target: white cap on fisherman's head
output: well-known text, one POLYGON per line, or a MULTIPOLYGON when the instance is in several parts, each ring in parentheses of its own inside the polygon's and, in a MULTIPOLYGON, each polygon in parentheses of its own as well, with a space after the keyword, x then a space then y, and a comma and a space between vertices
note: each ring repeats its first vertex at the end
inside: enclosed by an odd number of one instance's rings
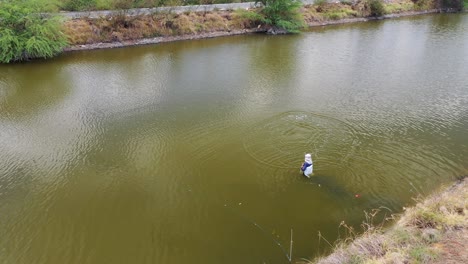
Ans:
POLYGON ((310 163, 308 164, 312 163, 312 155, 308 153, 309 154, 305 154, 305 162, 310 163))

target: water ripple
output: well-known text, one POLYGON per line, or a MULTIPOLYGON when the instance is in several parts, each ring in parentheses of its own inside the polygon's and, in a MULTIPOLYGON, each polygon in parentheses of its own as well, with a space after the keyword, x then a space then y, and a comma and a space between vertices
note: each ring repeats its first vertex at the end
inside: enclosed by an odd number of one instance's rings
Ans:
POLYGON ((315 161, 319 160, 322 165, 333 165, 345 162, 360 143, 355 129, 344 121, 331 117, 314 113, 304 112, 286 112, 268 119, 251 128, 244 138, 244 149, 250 156, 258 162, 274 167, 281 168, 296 168, 301 165, 298 164, 306 152, 312 153, 315 161))

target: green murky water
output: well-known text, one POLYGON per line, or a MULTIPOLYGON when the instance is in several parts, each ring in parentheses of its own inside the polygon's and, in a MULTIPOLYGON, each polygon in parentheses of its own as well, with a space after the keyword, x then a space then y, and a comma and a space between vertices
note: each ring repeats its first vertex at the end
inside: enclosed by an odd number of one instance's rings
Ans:
POLYGON ((343 220, 356 226, 364 219, 363 210, 384 207, 383 211, 397 213, 419 193, 427 194, 439 186, 468 171, 468 14, 430 16, 314 29, 301 35, 272 37, 261 35, 242 36, 109 50, 70 53, 53 60, 0 67, 0 263, 287 263, 291 228, 294 233, 293 259, 312 257, 328 249, 317 237, 319 231, 330 241, 338 237, 338 224, 343 220), (308 180, 297 173, 305 152, 314 153, 316 177, 308 180))

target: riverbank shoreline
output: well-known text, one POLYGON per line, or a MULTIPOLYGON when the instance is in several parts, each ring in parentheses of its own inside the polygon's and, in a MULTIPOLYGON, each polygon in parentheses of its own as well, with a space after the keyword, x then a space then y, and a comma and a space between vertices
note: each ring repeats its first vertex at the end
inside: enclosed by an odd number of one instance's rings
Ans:
MULTIPOLYGON (((195 34, 184 34, 173 36, 162 36, 151 38, 146 38, 108 42, 101 42, 86 44, 75 45, 65 48, 63 52, 68 52, 89 50, 104 49, 119 48, 135 46, 157 44, 177 41, 207 39, 210 38, 222 37, 260 33, 264 33, 268 30, 259 26, 258 28, 248 29, 224 30, 221 31, 207 32, 195 34)), ((444 11, 440 9, 430 9, 432 10, 414 11, 408 11, 399 13, 389 14, 378 17, 365 17, 347 18, 335 20, 314 21, 307 23, 307 27, 311 28, 332 25, 357 23, 364 22, 388 19, 394 19, 406 17, 440 13, 444 13, 444 11)))
POLYGON ((403 213, 391 227, 385 230, 381 227, 368 226, 364 234, 356 236, 349 244, 347 240, 338 242, 330 255, 306 263, 328 264, 337 263, 383 263, 433 263, 437 264, 448 263, 468 263, 468 254, 465 247, 468 243, 468 175, 465 175, 455 183, 436 192, 421 200, 414 207, 405 208, 403 213))
POLYGON ((265 30, 259 29, 242 29, 244 30, 221 31, 205 33, 195 34, 190 34, 175 36, 166 36, 151 38, 147 38, 131 40, 127 40, 114 42, 102 42, 89 44, 77 45, 65 48, 64 51, 67 52, 89 50, 104 49, 119 48, 135 46, 147 45, 163 43, 179 41, 192 40, 206 39, 211 38, 231 36, 258 33, 265 32, 265 30))

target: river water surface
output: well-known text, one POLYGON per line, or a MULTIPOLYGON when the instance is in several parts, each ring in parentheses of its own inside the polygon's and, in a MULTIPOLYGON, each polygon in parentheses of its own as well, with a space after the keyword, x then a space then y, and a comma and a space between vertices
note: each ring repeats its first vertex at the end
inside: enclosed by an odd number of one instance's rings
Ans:
POLYGON ((298 35, 286 36, 251 35, 108 50, 67 53, 53 60, 0 67, 0 263, 100 263, 288 263, 291 229, 293 233, 292 259, 310 258, 328 251, 326 243, 318 238, 318 231, 330 242, 338 238, 340 221, 359 227, 365 212, 379 207, 386 214, 399 213, 419 194, 425 195, 468 171, 468 14, 428 16, 319 28, 298 35), (305 152, 313 153, 316 176, 309 180, 298 173, 305 152))

